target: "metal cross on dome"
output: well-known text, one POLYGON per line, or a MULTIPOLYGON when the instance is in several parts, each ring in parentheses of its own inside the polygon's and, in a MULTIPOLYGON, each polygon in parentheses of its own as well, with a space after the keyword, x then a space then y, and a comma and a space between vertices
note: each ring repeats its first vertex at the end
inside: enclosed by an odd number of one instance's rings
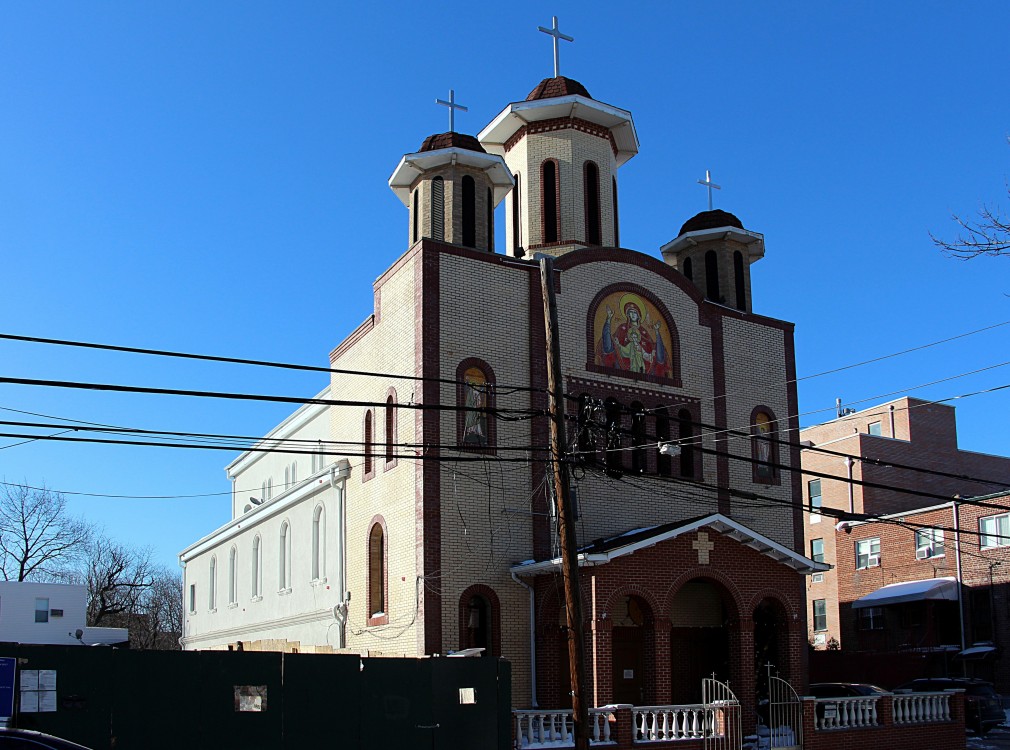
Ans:
POLYGON ((468 108, 455 102, 454 94, 454 90, 450 89, 449 101, 438 99, 435 100, 436 104, 444 106, 449 109, 450 123, 450 132, 455 132, 454 119, 455 110, 459 110, 463 112, 467 112, 468 108))
POLYGON ((712 189, 720 190, 722 187, 716 184, 711 181, 710 171, 706 169, 706 175, 705 180, 697 180, 698 184, 705 185, 708 189, 708 209, 709 211, 713 210, 713 196, 712 189))
POLYGON ((554 77, 557 78, 560 74, 559 51, 559 40, 564 40, 570 42, 574 42, 574 38, 561 33, 558 27, 558 17, 552 16, 552 28, 548 29, 542 26, 538 27, 539 31, 547 34, 553 37, 554 63, 554 77))

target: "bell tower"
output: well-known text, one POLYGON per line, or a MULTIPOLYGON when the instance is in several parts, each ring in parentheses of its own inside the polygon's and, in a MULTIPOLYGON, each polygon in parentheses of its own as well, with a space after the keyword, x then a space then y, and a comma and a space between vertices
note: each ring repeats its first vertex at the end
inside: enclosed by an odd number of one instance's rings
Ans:
POLYGON ((450 131, 426 137, 418 152, 404 155, 389 179, 389 186, 408 209, 408 247, 425 238, 494 253, 494 209, 512 188, 515 183, 502 156, 488 154, 474 136, 454 132, 454 109, 466 109, 455 103, 454 92, 450 92, 450 102, 436 101, 450 108, 450 131))

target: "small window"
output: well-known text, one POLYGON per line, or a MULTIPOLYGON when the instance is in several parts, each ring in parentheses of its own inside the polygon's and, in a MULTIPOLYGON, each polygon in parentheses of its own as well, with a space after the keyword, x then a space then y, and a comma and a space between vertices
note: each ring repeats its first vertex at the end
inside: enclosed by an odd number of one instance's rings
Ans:
POLYGON ((691 258, 685 258, 683 265, 683 272, 687 279, 693 281, 693 266, 691 258))
POLYGON ((252 595, 254 598, 262 596, 262 557, 261 540, 258 535, 253 539, 252 554, 252 567, 251 571, 252 589, 252 595))
POLYGON ((862 569, 880 566, 880 541, 879 537, 870 538, 856 541, 856 569, 862 569))
MULTIPOLYGON (((196 609, 196 584, 191 584, 189 588, 189 609, 190 613, 195 613, 196 609)), ((38 612, 36 612, 36 621, 38 621, 38 612)))
POLYGON ((379 523, 375 523, 370 530, 368 548, 368 613, 370 618, 375 618, 386 614, 385 589, 386 576, 385 565, 385 543, 383 529, 379 523))
POLYGON ((385 459, 386 463, 392 462, 395 457, 395 451, 394 447, 395 439, 395 403, 393 395, 391 394, 386 398, 385 413, 385 459))
POLYGON ((1010 545, 1010 514, 1002 514, 1000 515, 992 516, 979 519, 979 525, 981 537, 981 547, 985 548, 1010 545))
POLYGON ((521 216, 521 175, 517 173, 515 176, 515 186, 512 191, 512 249, 514 257, 522 257, 524 253, 522 249, 521 216))
POLYGON ((412 244, 417 242, 418 238, 419 216, 419 192, 417 188, 413 192, 412 228, 412 244))
POLYGON ((736 303, 737 310, 746 310, 746 298, 745 279, 743 255, 740 251, 735 251, 733 256, 734 260, 734 275, 736 303))
MULTIPOLYGON (((49 598, 35 598, 35 623, 47 623, 49 620, 49 598)), ((191 610, 195 608, 195 605, 191 606, 191 610)))
POLYGON ((808 482, 808 503, 810 514, 810 523, 819 523, 821 519, 822 498, 821 491, 821 479, 815 479, 808 482))
POLYGON ((812 539, 810 544, 811 548, 811 559, 816 562, 820 563, 824 563, 824 538, 812 539))
POLYGON ((291 588, 291 536, 289 524, 286 521, 281 524, 279 543, 279 564, 278 577, 279 589, 283 591, 291 588))
POLYGON ((229 556, 229 571, 228 575, 229 585, 229 604, 233 604, 237 603, 237 548, 233 546, 230 551, 229 556))
POLYGON ((811 582, 815 584, 824 583, 824 573, 816 573, 811 576, 811 582))
POLYGON ((432 224, 431 231, 432 238, 438 241, 444 241, 444 181, 442 177, 438 176, 432 180, 431 187, 431 220, 432 224))
POLYGON ((885 625, 884 611, 883 607, 868 607, 859 610, 858 626, 860 630, 880 630, 884 629, 885 625))
POLYGON ((777 484, 778 474, 777 426, 774 416, 765 410, 756 410, 752 415, 752 436, 753 481, 765 484, 777 484))
POLYGON ((325 519, 323 506, 317 506, 314 512, 312 528, 312 559, 311 576, 312 580, 317 580, 325 576, 325 519))
POLYGON ((373 434, 372 411, 367 409, 364 418, 364 461, 363 470, 366 477, 373 472, 373 449, 372 451, 373 434))
POLYGON ((492 190, 488 187, 486 202, 486 220, 487 248, 489 252, 494 252, 494 209, 493 194, 492 190))
POLYGON ((942 529, 919 529, 915 533, 916 559, 927 559, 937 557, 944 556, 944 534, 942 529))
POLYGON ((210 563, 208 593, 208 605, 210 610, 215 610, 217 607, 216 595, 217 569, 217 560, 216 556, 212 556, 210 563))
POLYGON ((816 599, 812 601, 813 609, 813 627, 814 631, 823 631, 827 630, 827 624, 826 599, 816 599))
POLYGON ((869 423, 867 429, 869 435, 876 436, 881 436, 882 432, 881 421, 874 421, 876 422, 869 423))
POLYGON ((718 261, 715 251, 709 250, 705 254, 706 297, 711 300, 717 302, 721 301, 718 261))
POLYGON ((644 447, 648 440, 646 426, 646 417, 643 405, 637 402, 631 404, 632 412, 632 454, 631 459, 632 471, 639 474, 644 473, 647 469, 646 451, 644 447))
POLYGON ((591 161, 587 161, 584 166, 584 179, 585 221, 586 243, 591 246, 597 246, 601 244, 601 227, 600 206, 599 171, 597 165, 591 161))

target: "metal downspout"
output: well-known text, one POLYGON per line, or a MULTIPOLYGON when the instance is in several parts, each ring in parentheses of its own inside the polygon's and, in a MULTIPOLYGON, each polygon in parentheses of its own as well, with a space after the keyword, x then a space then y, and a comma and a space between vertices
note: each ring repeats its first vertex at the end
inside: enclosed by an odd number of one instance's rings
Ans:
POLYGON ((960 542, 960 529, 959 506, 956 500, 953 503, 953 513, 956 569, 960 631, 960 642, 961 650, 964 651, 966 647, 964 615, 962 592, 962 556, 960 542))
POLYGON ((531 708, 538 708, 537 695, 536 660, 536 632, 535 609, 535 597, 533 587, 521 580, 515 572, 511 572, 511 576, 514 581, 526 588, 529 594, 529 632, 530 654, 531 682, 531 708))
POLYGON ((350 473, 350 465, 344 460, 331 467, 329 476, 331 488, 335 490, 337 499, 336 516, 337 525, 336 542, 337 548, 336 552, 337 572, 336 582, 339 600, 333 609, 334 617, 338 626, 338 648, 342 649, 346 648, 346 626, 348 615, 348 603, 346 583, 345 556, 345 509, 346 479, 350 473))

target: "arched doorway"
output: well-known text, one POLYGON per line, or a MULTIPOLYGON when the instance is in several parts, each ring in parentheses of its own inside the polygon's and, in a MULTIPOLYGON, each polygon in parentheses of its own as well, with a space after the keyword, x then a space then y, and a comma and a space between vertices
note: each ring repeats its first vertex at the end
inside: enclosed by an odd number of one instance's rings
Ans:
POLYGON ((729 623, 735 619, 735 609, 727 592, 717 583, 704 579, 694 579, 684 584, 675 595, 671 604, 671 665, 670 669, 672 703, 676 705, 700 703, 702 679, 713 676, 724 681, 731 678, 731 661, 729 623))
POLYGON ((638 596, 625 596, 618 600, 610 614, 612 625, 611 642, 612 702, 639 705, 647 702, 646 695, 651 692, 651 682, 648 678, 646 654, 652 652, 652 614, 646 602, 638 596))
POLYGON ((466 619, 466 636, 464 640, 468 648, 485 648, 484 654, 492 654, 491 627, 491 605, 482 595, 473 595, 467 603, 465 611, 466 619))
POLYGON ((772 665, 781 677, 788 680, 792 677, 788 654, 789 621, 784 607, 780 601, 771 597, 766 597, 759 602, 753 611, 754 629, 754 661, 756 696, 759 701, 768 695, 768 664, 772 665))

